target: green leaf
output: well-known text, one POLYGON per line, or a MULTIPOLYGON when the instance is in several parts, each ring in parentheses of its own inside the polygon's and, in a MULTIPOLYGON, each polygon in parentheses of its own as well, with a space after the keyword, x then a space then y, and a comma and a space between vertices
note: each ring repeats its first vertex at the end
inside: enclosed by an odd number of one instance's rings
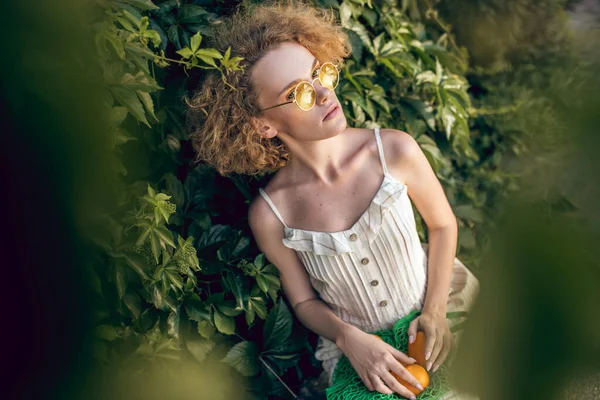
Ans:
POLYGON ((214 341, 206 339, 193 339, 186 341, 186 346, 188 350, 196 360, 200 363, 204 362, 209 353, 212 351, 216 344, 214 341))
POLYGON ((426 135, 422 135, 418 137, 417 141, 431 165, 434 171, 439 171, 443 168, 447 166, 449 162, 442 154, 440 150, 437 145, 433 139, 426 135))
POLYGON ((270 288, 268 292, 269 295, 273 302, 276 302, 277 300, 277 290, 273 288, 270 288))
POLYGON ((169 229, 164 226, 159 226, 157 227, 153 227, 153 231, 157 234, 159 238, 164 244, 169 246, 173 248, 176 248, 176 246, 173 239, 172 233, 169 229))
POLYGON ((349 41, 351 45, 352 49, 352 57, 359 62, 362 60, 363 49, 364 47, 360 38, 355 32, 351 31, 347 31, 349 41))
POLYGON ((247 322, 248 327, 251 327, 255 319, 256 313, 252 307, 248 307, 248 309, 245 314, 246 324, 247 322))
POLYGON ((254 342, 244 341, 233 346, 227 355, 220 361, 227 364, 232 367, 244 376, 256 376, 260 371, 260 362, 258 358, 259 354, 257 345, 254 342))
POLYGON ((122 299, 125 294, 127 290, 127 284, 125 271, 121 262, 121 260, 117 260, 115 264, 115 285, 117 289, 117 292, 119 299, 122 299))
POLYGON ((262 274, 268 274, 277 276, 279 275, 279 271, 275 265, 271 264, 269 264, 265 266, 261 271, 262 274))
POLYGON ((108 33, 108 32, 103 35, 106 40, 111 44, 118 58, 122 60, 125 60, 126 54, 124 49, 124 45, 122 40, 119 38, 113 33, 108 33))
POLYGON ((139 71, 135 76, 129 73, 125 73, 118 82, 108 84, 113 87, 117 87, 134 91, 138 91, 151 92, 163 89, 163 88, 159 86, 153 78, 149 78, 145 75, 143 71, 139 71))
POLYGON ((169 283, 174 286, 179 290, 183 290, 183 280, 178 271, 179 268, 175 265, 170 265, 169 267, 165 268, 164 272, 166 277, 169 279, 169 283))
POLYGON ((196 52, 199 48, 202 41, 202 37, 199 31, 196 34, 191 37, 191 43, 190 41, 191 50, 192 52, 196 52))
POLYGON ((141 247, 146 241, 151 232, 152 232, 153 228, 152 226, 148 226, 145 230, 142 231, 136 242, 136 246, 141 247))
POLYGON ((217 305, 218 310, 222 312, 224 314, 228 316, 234 317, 242 313, 244 311, 241 309, 233 307, 230 305, 222 303, 217 305))
POLYGON ((115 18, 122 26, 125 29, 132 33, 136 32, 136 30, 133 26, 130 21, 125 18, 118 16, 115 17, 115 18))
POLYGON ((197 294, 195 294, 184 303, 184 308, 187 314, 190 319, 198 322, 207 321, 211 321, 211 315, 210 311, 207 307, 201 300, 197 294))
POLYGON ((153 121, 155 122, 159 122, 154 110, 154 104, 151 96, 149 93, 137 90, 136 92, 146 110, 147 114, 151 116, 153 121))
POLYGON ((146 118, 144 110, 140 101, 136 93, 133 91, 118 87, 109 87, 109 89, 114 98, 123 106, 127 108, 130 113, 137 119, 144 124, 150 128, 151 127, 146 118))
POLYGON ((447 107, 442 107, 439 111, 441 114, 442 121, 445 128, 445 131, 447 139, 449 139, 452 131, 452 129, 456 121, 456 117, 454 113, 447 107))
POLYGON ((415 77, 417 86, 418 85, 420 85, 426 82, 429 83, 436 85, 439 83, 438 77, 431 71, 425 71, 421 73, 420 73, 415 77))
POLYGON ((192 57, 194 54, 194 53, 190 48, 186 47, 176 51, 177 54, 181 55, 184 59, 188 59, 192 57))
POLYGON ((213 317, 214 315, 214 322, 217 329, 222 333, 229 335, 233 335, 235 332, 235 322, 234 318, 225 315, 218 310, 214 310, 213 317))
POLYGON ((253 309, 260 318, 264 320, 267 316, 267 311, 266 306, 262 298, 260 300, 256 300, 254 297, 251 301, 252 301, 252 305, 253 309))
POLYGON ((277 347, 288 340, 292 332, 293 320, 289 310, 281 298, 279 300, 268 315, 264 327, 263 334, 264 342, 263 347, 266 349, 277 347))
POLYGON ((139 319, 141 314, 141 300, 139 296, 140 295, 128 293, 123 296, 122 301, 129 310, 135 319, 139 319))
POLYGON ((162 200, 158 200, 157 203, 155 211, 156 221, 155 222, 159 222, 161 215, 164 219, 165 223, 169 223, 169 219, 170 215, 174 212, 171 205, 167 202, 162 200), (160 215, 156 215, 157 211, 160 215))
POLYGON ((198 322, 198 331, 201 336, 207 339, 211 339, 214 335, 216 331, 216 330, 215 326, 208 320, 204 320, 206 321, 202 321, 198 322))
POLYGON ((263 276, 259 275, 257 275, 256 278, 257 283, 260 288, 263 292, 267 292, 269 288, 269 286, 263 276))
POLYGON ((409 104, 423 119, 427 124, 430 129, 435 130, 436 125, 435 120, 433 107, 429 104, 419 99, 413 98, 404 98, 403 101, 409 104))
POLYGON ((248 280, 246 277, 236 270, 234 270, 227 275, 227 284, 233 293, 236 298, 236 304, 239 309, 246 310, 246 304, 248 300, 249 296, 248 280))
POLYGON ((167 333, 172 337, 176 338, 177 340, 179 337, 180 315, 181 305, 178 305, 175 311, 171 312, 168 317, 167 322, 168 329, 167 333))
POLYGON ((372 10, 368 8, 364 8, 362 11, 362 17, 367 21, 371 28, 375 28, 377 26, 378 14, 375 10, 372 10))
POLYGON ((277 276, 269 274, 261 274, 262 278, 268 283, 269 287, 280 288, 281 285, 280 278, 277 276))
POLYGON ((168 193, 172 196, 172 199, 178 209, 181 209, 185 203, 185 193, 183 185, 181 181, 171 173, 168 173, 163 176, 166 184, 166 189, 168 193))
POLYGON ((397 53, 401 53, 407 51, 407 48, 402 44, 398 42, 393 40, 389 40, 383 46, 380 51, 379 55, 385 57, 390 56, 397 53))
POLYGON ((382 43, 384 39, 385 35, 385 33, 380 33, 373 41, 373 45, 374 55, 377 56, 379 55, 380 50, 382 47, 382 43))
POLYGON ((187 5, 187 4, 180 7, 178 11, 178 22, 181 24, 198 24, 206 22, 209 12, 202 8, 198 6, 194 5, 187 5))
MULTIPOLYGON (((115 146, 118 146, 128 142, 128 141, 135 140, 139 140, 124 129, 119 127, 115 129, 115 137, 114 135, 115 142, 115 146)), ((118 107, 124 109, 127 114, 127 110, 123 107, 118 107)))
POLYGON ((264 264, 265 257, 264 253, 260 253, 260 254, 256 256, 253 262, 253 263, 259 270, 263 268, 264 264))
POLYGON ((125 119, 127 115, 127 110, 125 107, 121 107, 117 106, 118 107, 113 107, 111 108, 109 120, 111 124, 115 126, 119 126, 122 124, 125 119))
POLYGON ((170 42, 172 42, 177 49, 181 49, 185 47, 187 43, 186 38, 187 33, 183 28, 178 25, 174 24, 169 27, 167 31, 167 35, 170 42))
POLYGON ((144 38, 150 39, 155 48, 159 47, 162 41, 162 39, 160 35, 157 31, 153 30, 148 30, 143 33, 144 38))
POLYGON ((341 24, 344 27, 348 27, 352 14, 352 12, 350 6, 347 2, 342 2, 342 3, 339 7, 339 12, 341 24))
MULTIPOLYGON (((194 54, 194 56, 198 58, 204 62, 205 63, 212 66, 217 67, 216 62, 215 64, 214 58, 201 54, 194 54)), ((201 51, 200 49, 199 51, 201 51)))
POLYGON ((123 257, 129 266, 134 269, 143 280, 147 280, 150 279, 148 275, 150 271, 150 269, 144 258, 141 254, 131 252, 123 253, 123 257))
POLYGON ((372 54, 374 52, 370 37, 368 31, 360 22, 350 19, 347 24, 347 28, 356 33, 365 47, 367 47, 372 54))
POLYGON ((150 242, 152 253, 154 257, 156 264, 159 264, 160 248, 160 241, 157 235, 155 235, 154 230, 150 236, 150 242))

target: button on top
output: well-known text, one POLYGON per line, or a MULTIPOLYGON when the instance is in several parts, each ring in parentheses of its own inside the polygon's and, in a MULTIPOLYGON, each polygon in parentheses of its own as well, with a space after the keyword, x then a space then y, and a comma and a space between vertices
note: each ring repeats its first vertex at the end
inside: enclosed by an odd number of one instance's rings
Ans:
POLYGON ((361 260, 361 264, 363 265, 367 265, 369 263, 369 259, 368 258, 364 258, 361 260))
POLYGON ((356 241, 358 238, 358 236, 354 233, 350 235, 349 238, 352 241, 356 241))
POLYGON ((376 286, 378 285, 378 281, 377 280, 373 280, 372 282, 371 280, 371 284, 372 286, 376 286))
POLYGON ((387 300, 384 300, 380 302, 380 306, 383 307, 384 307, 388 304, 387 300))

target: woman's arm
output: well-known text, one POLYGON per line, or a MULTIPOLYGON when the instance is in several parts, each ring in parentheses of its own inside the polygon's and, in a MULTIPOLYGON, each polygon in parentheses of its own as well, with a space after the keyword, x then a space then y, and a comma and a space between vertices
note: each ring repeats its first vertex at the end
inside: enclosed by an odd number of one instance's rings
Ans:
MULTIPOLYGON (((422 311, 422 315, 429 317, 428 321, 436 325, 427 336, 426 351, 431 353, 430 364, 436 363, 440 364, 450 350, 452 337, 447 326, 446 315, 450 286, 457 247, 457 222, 441 185, 422 150, 414 138, 407 133, 396 130, 388 130, 387 140, 390 156, 390 166, 398 175, 405 177, 409 196, 426 223, 429 237, 427 275, 427 291, 422 311)), ((411 327, 409 334, 416 335, 417 327, 411 327)), ((418 327, 419 321, 414 321, 414 325, 418 327)))
POLYGON ((456 252, 457 232, 457 226, 454 224, 441 228, 429 229, 428 264, 428 278, 427 291, 423 308, 423 312, 429 312, 439 314, 445 316, 447 311, 447 304, 448 300, 454 260, 456 252))
POLYGON ((315 333, 334 342, 338 341, 343 330, 351 326, 338 318, 327 305, 319 299, 311 284, 306 270, 293 250, 284 246, 282 242, 283 236, 280 222, 274 215, 266 202, 262 201, 257 197, 250 207, 248 216, 249 224, 258 247, 265 255, 268 260, 276 266, 279 271, 282 288, 300 322, 315 333))

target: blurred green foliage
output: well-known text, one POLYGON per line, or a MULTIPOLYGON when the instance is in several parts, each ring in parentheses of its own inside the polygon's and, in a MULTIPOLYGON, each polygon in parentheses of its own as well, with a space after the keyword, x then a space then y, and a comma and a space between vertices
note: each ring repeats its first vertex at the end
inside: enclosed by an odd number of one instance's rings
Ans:
MULTIPOLYGON (((218 360, 251 380, 244 380, 244 393, 257 398, 286 397, 320 367, 312 355, 312 336, 298 326, 281 295, 277 269, 253 246, 246 220, 247 206, 268 177, 258 180, 242 176, 222 177, 204 165, 192 165, 193 153, 185 126, 182 98, 200 82, 204 69, 218 69, 226 82, 228 72, 239 68, 234 48, 223 53, 206 46, 215 26, 238 5, 238 1, 128 0, 96 0, 85 24, 93 30, 97 64, 90 67, 102 75, 101 96, 108 124, 105 143, 112 175, 110 190, 102 195, 106 212, 89 215, 84 223, 95 252, 88 269, 90 286, 95 291, 95 356, 107 368, 130 354, 149 362, 129 372, 141 373, 151 367, 166 371, 186 356, 202 364, 218 360)), ((477 273, 481 250, 486 249, 501 199, 517 192, 519 171, 510 163, 531 153, 531 142, 544 147, 548 129, 564 134, 556 112, 557 103, 542 89, 565 83, 557 79, 574 56, 568 51, 569 41, 561 2, 515 1, 404 1, 324 0, 312 4, 336 9, 354 48, 336 91, 351 127, 392 127, 407 131, 418 141, 445 189, 459 223, 459 257, 477 273), (529 23, 534 15, 539 24, 529 23)), ((420 239, 427 242, 427 232, 417 212, 420 239)))

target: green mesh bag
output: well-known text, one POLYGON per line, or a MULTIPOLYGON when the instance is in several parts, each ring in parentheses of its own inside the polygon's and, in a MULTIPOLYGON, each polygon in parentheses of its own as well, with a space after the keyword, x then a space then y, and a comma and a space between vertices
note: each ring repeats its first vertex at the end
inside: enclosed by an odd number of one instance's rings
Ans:
MULTIPOLYGON (((332 385, 326 389, 326 396, 327 400, 365 400, 394 399, 405 398, 397 393, 388 394, 384 394, 377 391, 369 391, 368 389, 354 369, 348 358, 342 354, 333 372, 332 379, 332 385)), ((420 311, 415 310, 410 313, 396 322, 392 329, 369 332, 380 337, 387 343, 406 354, 408 351, 408 337, 407 333, 411 321, 420 315, 420 311)), ((430 400, 439 399, 451 389, 449 382, 448 375, 449 370, 446 361, 434 373, 428 371, 430 378, 430 385, 422 392, 416 396, 418 400, 430 400)))

